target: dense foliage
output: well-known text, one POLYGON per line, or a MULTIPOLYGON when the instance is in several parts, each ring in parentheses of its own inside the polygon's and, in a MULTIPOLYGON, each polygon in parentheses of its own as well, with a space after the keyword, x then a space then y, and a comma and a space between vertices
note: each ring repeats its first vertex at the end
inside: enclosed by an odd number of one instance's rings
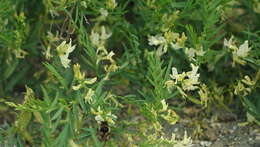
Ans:
POLYGON ((173 136, 166 136, 163 128, 164 124, 173 125, 182 119, 181 113, 183 108, 188 105, 194 105, 200 108, 205 116, 214 115, 215 109, 221 109, 227 112, 238 113, 250 123, 260 124, 260 67, 260 2, 256 0, 102 0, 0 0, 0 113, 1 117, 0 136, 0 145, 11 146, 69 146, 73 147, 88 146, 185 146, 191 145, 191 140, 185 135, 183 140, 177 140, 173 136))

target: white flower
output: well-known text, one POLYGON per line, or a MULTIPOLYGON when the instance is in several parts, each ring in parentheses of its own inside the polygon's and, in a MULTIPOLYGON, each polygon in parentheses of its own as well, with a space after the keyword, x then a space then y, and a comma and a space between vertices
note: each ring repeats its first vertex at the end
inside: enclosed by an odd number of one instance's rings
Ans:
POLYGON ((181 37, 177 38, 175 43, 171 43, 171 46, 175 49, 177 50, 181 48, 184 48, 186 40, 187 40, 187 38, 185 34, 186 33, 182 33, 181 37))
POLYGON ((183 82, 183 86, 182 84, 183 89, 188 91, 197 89, 198 87, 195 85, 199 84, 199 78, 200 74, 196 73, 198 72, 198 66, 193 66, 195 65, 191 64, 192 68, 192 71, 187 72, 186 74, 188 78, 189 79, 185 79, 183 82))
POLYGON ((104 46, 105 41, 113 34, 110 31, 106 30, 107 29, 103 26, 101 26, 100 30, 97 32, 96 32, 92 30, 90 37, 90 38, 92 45, 99 48, 103 48, 104 46))
POLYGON ((195 49, 193 48, 187 48, 186 47, 185 52, 189 59, 193 59, 195 56, 195 49))
POLYGON ((161 45, 157 48, 156 55, 159 57, 165 53, 167 52, 168 45, 167 44, 163 45, 164 44, 161 45))
POLYGON ((106 59, 112 62, 113 61, 112 57, 116 54, 112 51, 110 52, 109 53, 105 58, 106 59))
POLYGON ((248 40, 246 40, 243 44, 238 47, 235 44, 232 39, 233 37, 233 35, 229 41, 228 42, 225 38, 224 42, 224 46, 226 46, 231 50, 233 55, 232 58, 233 56, 233 62, 234 60, 233 64, 233 66, 236 61, 238 63, 244 65, 246 64, 246 61, 243 60, 244 57, 248 56, 249 52, 251 49, 250 47, 249 49, 248 40))
POLYGON ((110 31, 106 30, 104 26, 101 27, 101 32, 100 39, 103 40, 107 40, 112 34, 110 31))
POLYGON ((192 48, 185 48, 185 53, 189 59, 190 60, 196 60, 194 59, 195 55, 198 56, 203 56, 205 54, 205 50, 204 52, 202 47, 201 46, 200 50, 192 48))
POLYGON ((202 45, 200 49, 201 50, 196 50, 196 55, 201 56, 202 56, 207 52, 204 51, 202 45))
POLYGON ((99 124, 104 121, 104 119, 101 115, 97 115, 96 117, 95 115, 95 119, 99 124))
POLYGON ((117 2, 114 0, 107 0, 107 4, 106 2, 108 8, 113 9, 117 6, 117 2))
POLYGON ((245 57, 249 54, 247 53, 252 49, 250 48, 249 48, 247 39, 243 44, 239 46, 239 48, 236 53, 237 55, 237 56, 241 57, 245 57))
POLYGON ((190 78, 198 78, 199 76, 199 74, 197 74, 198 70, 198 66, 196 66, 193 64, 191 64, 192 70, 193 71, 187 72, 187 76, 190 78))
POLYGON ((182 48, 179 44, 175 43, 171 43, 171 47, 177 50, 181 48, 182 48))
POLYGON ((100 38, 99 34, 93 31, 92 31, 90 35, 90 38, 91 42, 94 46, 98 46, 99 44, 99 38, 100 38))
POLYGON ((99 10, 101 14, 101 17, 105 19, 108 15, 108 11, 106 9, 102 8, 99 10))
POLYGON ((74 86, 76 85, 72 86, 73 91, 74 89, 75 91, 80 89, 82 85, 83 84, 77 84, 79 85, 74 86))
POLYGON ((98 50, 97 52, 100 52, 99 55, 98 60, 97 58, 97 63, 98 63, 102 60, 109 60, 112 64, 114 61, 112 57, 116 54, 112 51, 108 53, 107 54, 107 50, 103 50, 101 49, 103 48, 99 48, 102 50, 98 50), (102 52, 103 51, 103 54, 102 52))
POLYGON ((106 121, 107 119, 108 123, 112 124, 115 124, 114 120, 118 119, 116 118, 118 117, 110 112, 109 111, 106 115, 106 121))
POLYGON ((75 45, 73 46, 71 46, 71 39, 70 41, 67 45, 66 42, 67 41, 63 41, 57 48, 58 53, 62 64, 65 68, 68 68, 69 66, 69 64, 71 60, 69 59, 68 58, 70 53, 75 49, 75 45))
POLYGON ((171 73, 170 77, 175 80, 176 79, 178 78, 178 73, 176 68, 174 67, 172 67, 172 75, 171 73))
POLYGON ((228 40, 224 39, 224 46, 230 48, 232 45, 233 43, 234 45, 233 40, 233 36, 230 36, 232 37, 228 40))
POLYGON ((149 45, 152 45, 150 46, 155 45, 156 46, 161 44, 165 44, 166 43, 166 39, 161 35, 157 35, 155 36, 150 36, 148 37, 149 45))
POLYGON ((187 91, 191 91, 196 89, 199 87, 194 84, 200 84, 195 81, 196 80, 191 79, 187 79, 183 81, 182 86, 183 90, 187 91))
POLYGON ((95 78, 86 79, 84 82, 84 84, 92 84, 96 82, 97 78, 98 77, 93 77, 95 78))
POLYGON ((95 19, 99 22, 101 22, 106 20, 109 14, 107 10, 103 8, 102 7, 99 11, 101 15, 95 19))
POLYGON ((184 81, 182 80, 186 77, 186 73, 184 72, 180 74, 178 74, 177 70, 174 66, 172 69, 172 74, 169 76, 175 81, 175 85, 178 81, 184 81))
MULTIPOLYGON (((199 84, 199 78, 200 74, 196 73, 198 72, 198 66, 196 66, 192 64, 191 63, 192 70, 188 72, 184 72, 180 74, 178 74, 177 70, 174 66, 172 69, 172 74, 169 76, 174 80, 172 81, 176 81, 175 82, 176 85, 179 81, 181 83, 182 87, 183 90, 186 91, 194 90, 198 88, 197 84, 199 84)), ((165 86, 168 86, 168 90, 170 85, 173 85, 173 82, 167 81, 165 84, 168 84, 165 86)))

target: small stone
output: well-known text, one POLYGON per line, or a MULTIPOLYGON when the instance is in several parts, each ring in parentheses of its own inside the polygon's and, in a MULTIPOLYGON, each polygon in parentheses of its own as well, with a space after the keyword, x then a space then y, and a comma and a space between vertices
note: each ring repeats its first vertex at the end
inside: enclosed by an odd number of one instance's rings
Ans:
POLYGON ((225 135, 228 135, 229 134, 229 130, 224 130, 221 132, 225 135))
POLYGON ((202 146, 207 147, 211 145, 212 143, 213 142, 205 141, 201 141, 200 144, 202 146))
POLYGON ((232 134, 236 131, 234 130, 230 130, 229 133, 232 134))
POLYGON ((217 134, 216 134, 214 129, 209 128, 204 132, 206 137, 211 141, 216 141, 218 139, 217 134))
POLYGON ((222 142, 218 141, 214 143, 211 147, 224 147, 224 144, 222 142))
POLYGON ((251 134, 249 135, 254 135, 258 133, 259 132, 258 129, 255 129, 249 132, 251 134))
POLYGON ((256 140, 260 141, 260 134, 256 134, 255 139, 256 140))

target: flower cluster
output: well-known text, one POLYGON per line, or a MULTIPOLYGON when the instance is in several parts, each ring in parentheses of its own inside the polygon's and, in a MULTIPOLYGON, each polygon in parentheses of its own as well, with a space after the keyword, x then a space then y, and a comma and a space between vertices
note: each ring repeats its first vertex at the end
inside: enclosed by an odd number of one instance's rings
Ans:
POLYGON ((205 51, 204 51, 202 46, 201 45, 200 49, 189 48, 185 48, 184 52, 185 50, 185 53, 189 59, 189 60, 194 61, 195 61, 195 57, 198 56, 203 56, 205 53, 205 51))
POLYGON ((96 110, 92 108, 91 109, 91 113, 95 115, 95 119, 99 124, 104 121, 106 121, 111 124, 115 124, 114 120, 117 119, 117 116, 111 113, 111 111, 106 112, 106 111, 101 110, 100 106, 99 108, 98 106, 97 110, 96 110))
POLYGON ((163 100, 161 100, 162 109, 159 111, 162 112, 162 115, 160 115, 162 118, 166 120, 169 124, 173 125, 179 120, 179 116, 171 109, 168 109, 168 105, 165 100, 164 98, 163 100), (165 113, 166 111, 166 115, 165 113))
POLYGON ((237 95, 242 94, 244 96, 249 95, 251 92, 253 87, 256 83, 256 79, 254 80, 252 80, 249 76, 245 75, 243 79, 238 81, 237 83, 234 87, 234 94, 237 95))
POLYGON ((100 26, 102 27, 96 27, 96 28, 92 30, 90 37, 91 42, 93 46, 97 48, 96 52, 97 58, 96 62, 97 64, 101 61, 103 60, 107 60, 111 63, 109 65, 105 65, 104 68, 107 73, 113 72, 117 70, 118 68, 118 67, 115 61, 112 57, 115 55, 113 51, 108 52, 105 46, 106 40, 113 34, 110 31, 105 28, 105 26, 100 26))
POLYGON ((169 45, 173 48, 176 49, 184 48, 185 42, 187 39, 187 38, 183 32, 181 35, 179 33, 175 33, 170 31, 166 32, 163 35, 161 34, 153 36, 148 36, 148 39, 149 45, 154 46, 158 46, 157 51, 157 55, 160 56, 165 53, 166 53, 169 45))
POLYGON ((233 57, 234 62, 236 62, 243 65, 247 63, 242 59, 246 57, 247 57, 251 49, 248 44, 248 43, 247 39, 243 44, 238 47, 236 45, 233 39, 233 35, 229 40, 224 39, 224 47, 226 47, 230 49, 232 51, 233 57))
POLYGON ((171 138, 169 139, 163 136, 160 136, 160 137, 157 135, 156 134, 148 135, 148 138, 149 144, 159 144, 159 143, 171 145, 175 147, 190 147, 194 146, 192 144, 192 140, 191 138, 187 136, 187 133, 186 130, 182 140, 178 140, 176 139, 176 135, 172 133, 171 138))
MULTIPOLYGON (((181 90, 187 91, 191 91, 196 89, 199 87, 196 85, 200 84, 199 79, 200 74, 196 73, 198 72, 198 66, 191 64, 192 70, 188 72, 184 72, 180 74, 178 74, 177 70, 174 66, 172 69, 172 74, 170 75, 171 79, 171 80, 166 81, 166 87, 170 90, 175 84, 177 87, 182 93, 183 91, 181 90), (181 87, 179 87, 178 84, 181 84, 181 87)), ((185 95, 184 92, 183 94, 185 95)))
POLYGON ((106 3, 106 5, 107 9, 101 8, 100 10, 100 14, 101 14, 96 20, 97 22, 93 28, 90 35, 90 40, 94 48, 95 47, 97 49, 96 51, 97 61, 96 59, 96 64, 100 64, 98 63, 103 60, 107 60, 112 64, 108 65, 105 65, 104 70, 108 73, 116 71, 118 68, 115 61, 111 58, 115 55, 113 51, 108 52, 106 48, 106 44, 107 40, 111 37, 112 33, 108 28, 102 25, 100 27, 100 22, 105 21, 107 18, 109 14, 108 10, 106 9, 113 10, 117 5, 117 4, 115 0, 107 0, 106 3))
POLYGON ((78 64, 76 64, 74 65, 73 66, 74 75, 76 82, 79 84, 72 86, 73 91, 74 90, 78 90, 83 86, 86 84, 91 84, 95 83, 97 79, 96 77, 87 79, 85 77, 85 73, 82 73, 80 70, 80 65, 78 64))

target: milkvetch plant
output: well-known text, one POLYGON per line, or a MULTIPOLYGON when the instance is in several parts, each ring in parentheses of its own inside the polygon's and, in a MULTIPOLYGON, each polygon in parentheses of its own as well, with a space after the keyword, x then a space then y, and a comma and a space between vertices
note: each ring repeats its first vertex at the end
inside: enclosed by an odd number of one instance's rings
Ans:
POLYGON ((122 0, 106 0, 102 1, 94 0, 58 0, 28 1, 2 0, 0 4, 0 108, 0 112, 3 122, 0 126, 0 146, 50 146, 69 147, 98 146, 192 146, 191 134, 185 134, 182 139, 178 140, 173 132, 165 132, 165 126, 173 126, 183 119, 182 112, 187 105, 200 109, 200 116, 214 116, 217 109, 240 114, 248 122, 242 123, 248 125, 252 123, 260 124, 259 99, 260 60, 259 17, 259 2, 255 0, 251 1, 241 0, 185 0, 181 1, 173 0, 140 0, 136 1, 122 0))

